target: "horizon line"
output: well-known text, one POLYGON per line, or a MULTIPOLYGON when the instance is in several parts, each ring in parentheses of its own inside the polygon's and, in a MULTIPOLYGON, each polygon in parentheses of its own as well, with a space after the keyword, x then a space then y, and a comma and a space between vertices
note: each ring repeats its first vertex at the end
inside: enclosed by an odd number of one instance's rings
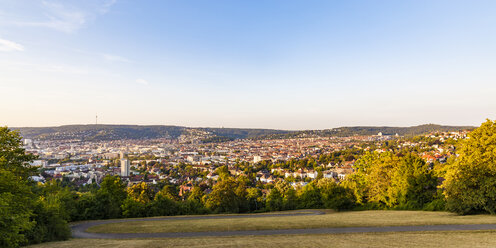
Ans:
POLYGON ((96 124, 68 124, 58 125, 36 126, 10 126, 4 125, 11 129, 34 128, 54 128, 68 126, 140 126, 144 127, 149 126, 168 126, 173 127, 196 128, 204 128, 227 129, 260 129, 269 130, 292 131, 302 131, 323 130, 327 130, 339 128, 354 127, 382 127, 389 128, 387 127, 400 128, 406 128, 422 126, 429 125, 446 126, 451 127, 478 127, 475 125, 456 125, 448 124, 426 123, 422 124, 405 126, 383 125, 346 125, 342 126, 319 129, 284 129, 274 128, 252 127, 230 127, 222 126, 218 127, 208 126, 192 126, 169 124, 107 124, 100 123, 96 124))

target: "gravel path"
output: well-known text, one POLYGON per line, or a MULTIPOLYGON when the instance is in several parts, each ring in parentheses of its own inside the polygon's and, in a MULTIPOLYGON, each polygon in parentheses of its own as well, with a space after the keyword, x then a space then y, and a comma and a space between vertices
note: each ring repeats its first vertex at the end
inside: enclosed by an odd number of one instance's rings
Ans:
POLYGON ((71 226, 74 238, 114 239, 145 238, 163 238, 186 237, 242 236, 253 235, 281 235, 304 234, 326 234, 349 233, 389 232, 422 231, 451 231, 474 230, 496 230, 496 224, 481 224, 459 225, 432 225, 410 226, 395 226, 373 227, 340 227, 326 228, 304 229, 257 230, 247 231, 218 231, 196 232, 160 233, 91 233, 85 231, 90 227, 103 224, 127 222, 140 221, 178 220, 178 218, 186 220, 197 219, 213 219, 236 218, 258 218, 280 216, 317 215, 325 213, 315 210, 311 210, 306 213, 270 214, 256 215, 207 216, 175 217, 132 219, 102 220, 77 223, 71 226))

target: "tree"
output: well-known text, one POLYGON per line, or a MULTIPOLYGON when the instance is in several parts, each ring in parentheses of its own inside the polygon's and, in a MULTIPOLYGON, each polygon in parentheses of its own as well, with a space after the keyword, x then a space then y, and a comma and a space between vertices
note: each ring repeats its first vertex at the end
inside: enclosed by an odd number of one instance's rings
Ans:
POLYGON ((368 190, 369 194, 368 197, 368 201, 377 203, 382 204, 388 207, 394 207, 397 203, 397 198, 393 191, 392 178, 397 168, 399 159, 390 152, 384 152, 382 153, 374 153, 372 156, 372 163, 369 167, 369 169, 367 172, 369 188, 368 190))
POLYGON ((4 169, 0 169, 0 247, 16 247, 27 241, 24 233, 34 227, 35 222, 30 219, 33 214, 32 210, 34 203, 33 198, 34 196, 28 184, 17 176, 12 172, 4 169))
POLYGON ((282 206, 281 210, 292 210, 297 208, 298 203, 298 199, 296 191, 289 183, 284 181, 281 181, 276 183, 274 187, 278 189, 282 197, 282 206))
POLYGON ((127 217, 125 218, 138 217, 146 217, 148 213, 147 208, 147 204, 142 202, 140 202, 128 197, 123 202, 121 206, 122 212, 122 216, 127 217))
POLYGON ((394 206, 398 200, 392 192, 392 177, 397 167, 399 158, 388 152, 367 152, 356 161, 354 167, 355 173, 347 177, 344 183, 345 186, 353 191, 358 203, 364 204, 367 203, 372 203, 390 207, 394 206))
POLYGON ((128 217, 144 217, 149 215, 148 207, 154 196, 154 191, 144 182, 142 182, 127 188, 127 197, 124 201, 121 207, 123 216, 128 217))
POLYGON ((28 165, 28 162, 31 162, 37 157, 31 154, 26 154, 25 150, 22 146, 22 139, 18 132, 19 131, 12 131, 6 127, 0 127, 0 168, 12 172, 16 176, 20 177, 21 180, 27 180, 29 176, 34 175, 32 174, 36 173, 37 168, 28 165))
POLYGON ((248 206, 250 211, 255 211, 260 209, 263 208, 263 202, 262 193, 260 189, 256 188, 249 188, 245 191, 247 191, 247 195, 246 197, 248 202, 248 206))
POLYGON ((427 163, 418 156, 410 153, 402 158, 398 168, 395 172, 393 179, 394 192, 393 193, 397 199, 397 203, 401 207, 409 209, 420 209, 424 207, 424 205, 434 200, 434 198, 437 192, 437 188, 438 180, 433 171, 427 163))
POLYGON ((280 191, 277 187, 273 187, 275 188, 271 189, 266 201, 266 206, 269 211, 279 211, 283 210, 284 205, 283 204, 283 197, 280 191))
POLYGON ((78 192, 76 196, 75 206, 76 210, 76 215, 72 217, 74 221, 81 220, 89 220, 94 219, 101 218, 100 208, 99 210, 98 205, 98 204, 95 193, 89 192, 82 193, 78 192))
POLYGON ((206 207, 215 212, 224 212, 235 213, 239 212, 240 208, 240 203, 239 192, 236 192, 238 185, 234 179, 230 178, 226 178, 213 186, 213 191, 208 195, 205 203, 206 207))
POLYGON ((407 154, 406 156, 396 155, 391 152, 368 152, 358 159, 355 163, 355 172, 351 175, 347 177, 343 184, 347 188, 353 191, 357 203, 362 204, 367 204, 371 207, 388 208, 394 208, 398 207, 410 209, 419 209, 434 199, 437 193, 437 178, 434 173, 426 163, 419 156, 412 154, 407 154))
POLYGON ((42 185, 38 185, 35 189, 39 192, 35 192, 40 195, 45 199, 54 198, 57 203, 60 207, 60 215, 64 220, 69 221, 74 221, 78 216, 75 200, 76 202, 77 194, 73 191, 71 191, 69 187, 65 186, 65 188, 60 181, 56 180, 51 180, 42 185))
POLYGON ((34 214, 33 209, 36 204, 36 197, 32 191, 33 183, 29 181, 29 176, 34 173, 35 168, 30 167, 27 163, 33 160, 34 156, 25 154, 25 150, 22 147, 21 138, 17 132, 9 130, 7 127, 0 127, 0 238, 0 247, 16 247, 27 242, 25 233, 33 228, 36 223, 32 219, 34 214))
POLYGON ((34 221, 37 223, 34 227, 26 232, 26 236, 31 244, 59 240, 67 240, 71 235, 71 231, 68 225, 67 220, 68 216, 65 210, 62 198, 57 193, 50 193, 39 198, 34 208, 34 221))
POLYGON ((330 209, 341 210, 350 209, 355 206, 355 199, 352 191, 340 185, 329 179, 320 179, 317 184, 320 190, 323 207, 330 209))
POLYGON ((151 201, 154 197, 154 193, 152 189, 144 182, 140 182, 140 183, 133 185, 132 186, 127 188, 127 197, 135 201, 145 204, 151 201))
POLYGON ((465 214, 481 212, 486 212, 492 214, 496 214, 496 177, 496 122, 487 119, 481 126, 470 133, 467 139, 461 142, 461 147, 457 152, 459 156, 452 164, 448 165, 446 175, 446 179, 443 184, 445 188, 444 193, 447 199, 447 210, 461 214, 465 214))
POLYGON ((299 204, 299 208, 310 208, 308 209, 317 208, 322 208, 322 202, 319 188, 315 185, 315 182, 311 182, 302 188, 298 193, 299 204))
POLYGON ((122 214, 121 210, 121 206, 126 197, 125 185, 118 176, 106 176, 100 185, 100 189, 97 191, 96 198, 101 218, 107 219, 110 218, 119 218, 122 214))
POLYGON ((189 200, 201 202, 201 200, 204 194, 201 188, 197 186, 193 186, 189 194, 187 199, 189 200))
POLYGON ((170 186, 166 185, 156 194, 154 199, 151 203, 151 214, 155 216, 160 216, 175 215, 179 213, 179 207, 176 201, 172 198, 171 197, 170 186))
POLYGON ((215 173, 217 173, 222 180, 229 178, 231 176, 227 166, 225 165, 223 166, 218 167, 215 171, 215 173))

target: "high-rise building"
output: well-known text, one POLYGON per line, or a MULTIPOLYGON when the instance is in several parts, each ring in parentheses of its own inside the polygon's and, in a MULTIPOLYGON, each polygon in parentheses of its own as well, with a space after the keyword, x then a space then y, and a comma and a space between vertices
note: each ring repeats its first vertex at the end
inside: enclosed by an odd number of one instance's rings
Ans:
POLYGON ((128 159, 121 159, 121 176, 123 177, 127 177, 129 176, 130 168, 130 163, 128 159))

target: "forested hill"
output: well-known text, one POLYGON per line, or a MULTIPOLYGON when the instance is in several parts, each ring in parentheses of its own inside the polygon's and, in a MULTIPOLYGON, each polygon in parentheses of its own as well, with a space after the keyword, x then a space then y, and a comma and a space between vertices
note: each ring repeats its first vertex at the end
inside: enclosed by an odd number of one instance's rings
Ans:
POLYGON ((219 138, 223 140, 250 138, 254 138, 269 135, 290 133, 290 131, 263 129, 222 128, 193 128, 178 126, 154 125, 145 126, 137 125, 66 125, 55 127, 32 127, 12 128, 19 130, 22 136, 26 138, 45 140, 62 140, 73 139, 91 141, 129 139, 146 139, 169 138, 177 138, 182 135, 186 136, 202 138, 219 138))
POLYGON ((181 136, 197 137, 197 138, 214 142, 236 139, 253 138, 287 138, 317 136, 322 136, 326 137, 333 136, 374 135, 381 132, 385 135, 391 135, 398 134, 402 136, 408 136, 436 132, 449 131, 470 130, 474 128, 470 126, 445 126, 430 124, 410 127, 344 127, 321 130, 291 131, 284 130, 262 129, 228 128, 193 128, 178 126, 152 125, 148 126, 132 125, 70 125, 54 127, 33 127, 13 128, 21 131, 22 137, 43 140, 64 140, 71 139, 91 141, 127 139, 145 139, 168 138, 177 138, 181 136))
POLYGON ((384 135, 393 135, 397 134, 401 136, 412 136, 425 134, 439 132, 446 132, 466 130, 472 130, 476 128, 473 126, 447 126, 432 124, 426 124, 422 125, 409 127, 390 127, 384 126, 380 127, 376 126, 366 126, 346 127, 342 127, 330 129, 318 130, 311 130, 297 131, 284 134, 272 134, 262 138, 283 138, 306 137, 320 136, 321 137, 345 137, 359 135, 376 135, 380 132, 384 135))

